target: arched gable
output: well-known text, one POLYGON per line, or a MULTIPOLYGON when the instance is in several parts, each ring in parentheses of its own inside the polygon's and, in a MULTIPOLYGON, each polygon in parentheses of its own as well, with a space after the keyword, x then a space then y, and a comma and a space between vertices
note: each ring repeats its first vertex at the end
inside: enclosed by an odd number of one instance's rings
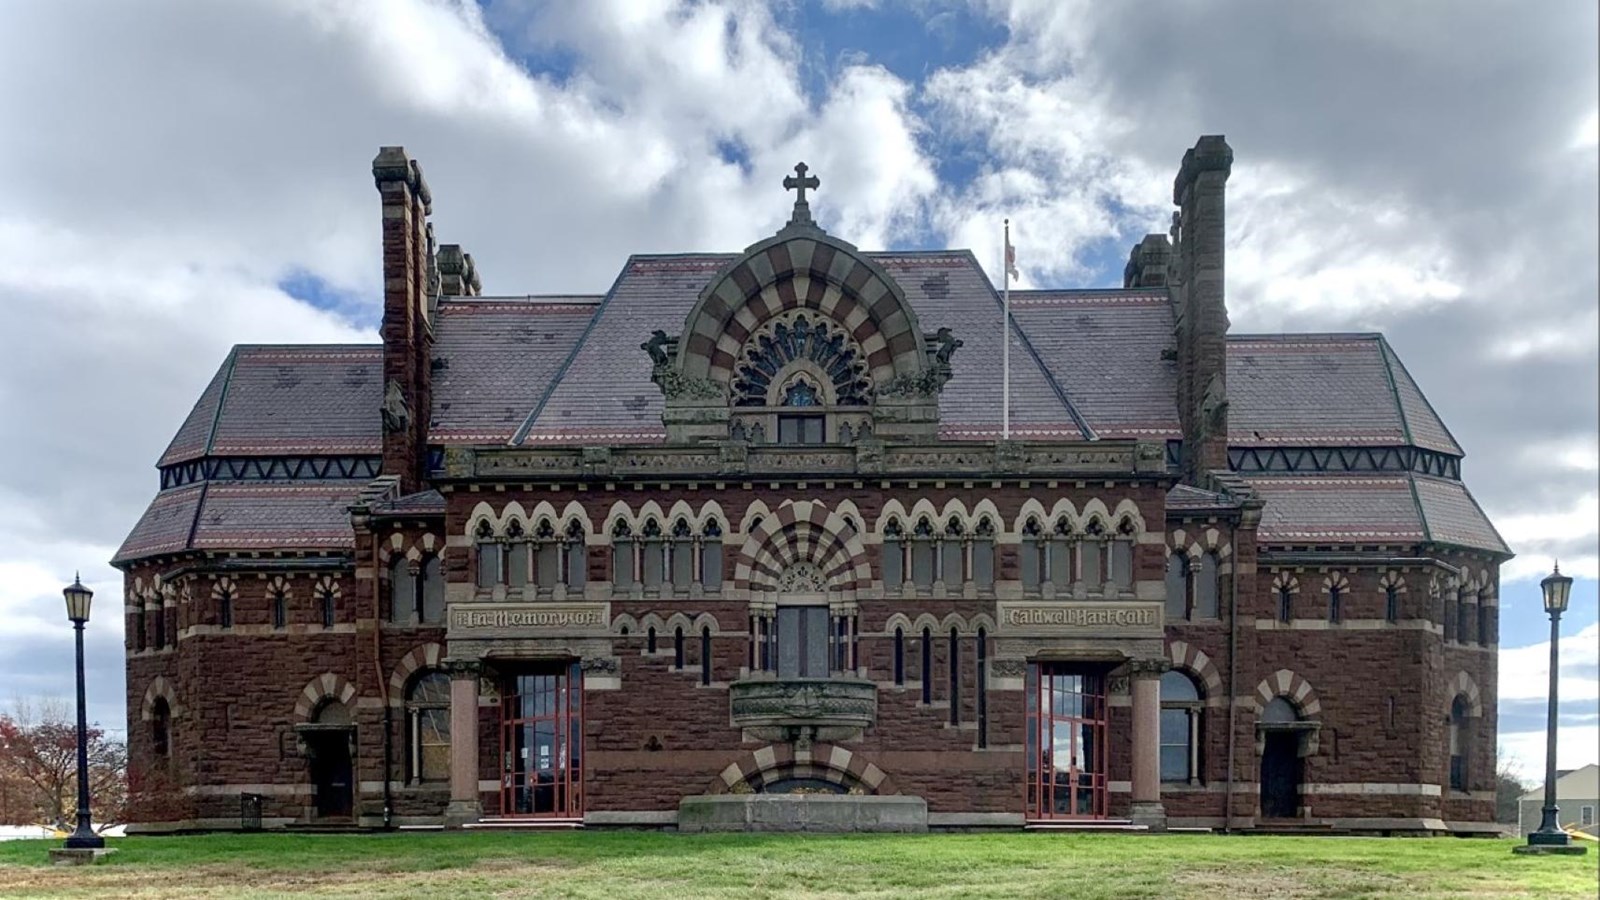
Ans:
POLYGON ((850 591, 871 584, 871 575, 860 536, 837 513, 814 501, 787 501, 751 530, 739 548, 735 565, 734 588, 755 591, 777 591, 779 577, 793 564, 803 562, 816 566, 829 590, 850 591))

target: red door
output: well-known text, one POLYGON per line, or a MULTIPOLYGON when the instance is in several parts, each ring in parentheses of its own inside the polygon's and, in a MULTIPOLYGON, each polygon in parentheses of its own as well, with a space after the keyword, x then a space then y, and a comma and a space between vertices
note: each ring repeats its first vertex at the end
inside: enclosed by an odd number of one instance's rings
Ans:
POLYGON ((508 676, 502 696, 501 751, 502 758, 501 813, 506 816, 557 818, 580 818, 582 814, 582 678, 577 661, 530 669, 508 676))
POLYGON ((1028 698, 1027 746, 1028 768, 1028 817, 1043 820, 1105 818, 1107 807, 1106 710, 1104 676, 1068 666, 1045 664, 1029 664, 1025 694, 1028 698))

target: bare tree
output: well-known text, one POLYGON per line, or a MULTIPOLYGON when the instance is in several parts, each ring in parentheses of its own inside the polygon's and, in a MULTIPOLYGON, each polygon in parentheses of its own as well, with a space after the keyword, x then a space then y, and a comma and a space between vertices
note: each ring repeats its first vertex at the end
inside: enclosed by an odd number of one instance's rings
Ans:
POLYGON ((1519 803, 1521 796, 1529 790, 1530 786, 1523 778, 1519 767, 1503 749, 1497 756, 1497 767, 1495 777, 1495 819, 1497 823, 1516 826, 1519 822, 1519 803))
MULTIPOLYGON (((48 698, 35 705, 19 698, 10 713, 0 714, 0 813, 6 824, 43 824, 55 827, 69 826, 76 815, 76 760, 77 738, 75 717, 68 714, 67 704, 56 698, 48 698)), ((90 783, 97 818, 101 826, 120 821, 126 801, 126 748, 122 742, 108 739, 98 726, 87 729, 90 783)))

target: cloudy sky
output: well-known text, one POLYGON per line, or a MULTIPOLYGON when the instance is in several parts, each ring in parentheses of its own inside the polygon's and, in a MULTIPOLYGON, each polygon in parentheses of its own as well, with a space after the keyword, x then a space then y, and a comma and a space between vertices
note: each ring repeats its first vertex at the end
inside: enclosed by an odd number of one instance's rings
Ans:
POLYGON ((1212 3, 1120 4, 1042 0, 754 2, 375 2, 17 2, 7 2, 0 40, 0 418, 6 426, 0 454, 0 680, 13 694, 70 696, 70 647, 58 590, 80 568, 103 602, 90 628, 93 716, 115 729, 122 722, 120 579, 106 562, 157 487, 153 463, 232 343, 375 340, 380 275, 378 205, 368 166, 379 144, 403 144, 426 166, 440 236, 475 253, 489 292, 603 292, 630 251, 736 250, 779 227, 788 210, 779 179, 800 158, 824 179, 813 209, 828 229, 867 248, 971 247, 986 264, 996 258, 1000 217, 1012 217, 1024 281, 1035 286, 1115 285, 1128 247, 1147 231, 1165 231, 1177 161, 1199 133, 1225 133, 1237 153, 1229 197, 1228 298, 1235 330, 1384 330, 1467 451, 1464 478, 1519 555, 1502 573, 1501 743, 1530 777, 1541 769, 1546 630, 1536 584, 1555 556, 1579 581, 1564 632, 1562 765, 1600 759, 1597 438, 1597 13, 1593 2, 1471 2, 1212 3))

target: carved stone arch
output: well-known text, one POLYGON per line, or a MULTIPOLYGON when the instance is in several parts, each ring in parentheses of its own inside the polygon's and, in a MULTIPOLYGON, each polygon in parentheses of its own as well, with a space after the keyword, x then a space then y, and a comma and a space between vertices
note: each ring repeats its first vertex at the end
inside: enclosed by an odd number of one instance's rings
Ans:
POLYGON ((559 518, 558 532, 564 533, 569 523, 575 520, 580 521, 585 536, 597 533, 592 520, 583 504, 577 501, 569 501, 563 506, 559 518))
POLYGON ((481 523, 487 522, 492 530, 497 534, 501 532, 501 524, 500 519, 490 504, 485 501, 480 501, 466 517, 464 534, 471 539, 476 537, 481 523))
POLYGON ((1457 697, 1466 698, 1468 705, 1469 717, 1480 718, 1483 714, 1480 692, 1477 684, 1470 674, 1463 670, 1458 672, 1457 676, 1451 683, 1451 691, 1449 699, 1452 704, 1457 697))
POLYGON ((870 584, 871 576, 861 538, 839 515, 818 501, 787 501, 751 531, 739 547, 735 565, 734 588, 755 591, 776 591, 778 579, 789 566, 797 562, 811 562, 821 571, 830 590, 849 592, 870 584))
POLYGON ((627 613, 621 613, 614 617, 610 625, 610 632, 615 635, 621 635, 625 629, 630 636, 639 634, 641 630, 639 621, 627 613))
POLYGON ((1271 585, 1275 595, 1286 589, 1292 596, 1300 593, 1300 585, 1298 579, 1290 572, 1286 570, 1278 570, 1274 576, 1271 585))
POLYGON ((164 675, 157 675, 148 685, 141 702, 140 715, 142 721, 149 722, 153 720, 154 706, 157 699, 163 699, 167 702, 169 716, 173 719, 179 718, 183 711, 177 700, 177 696, 170 683, 164 675))
POLYGON ((967 620, 958 613, 952 612, 943 617, 935 634, 947 637, 952 629, 961 635, 976 633, 974 629, 969 629, 967 620))
POLYGON ((912 628, 912 634, 920 635, 925 628, 929 630, 934 636, 938 636, 941 632, 942 626, 938 619, 931 614, 927 613, 922 613, 915 618, 912 628))
POLYGON ((1005 531, 1007 524, 993 500, 987 497, 983 497, 973 504, 970 511, 970 526, 975 529, 979 521, 986 516, 990 519, 997 537, 1005 531))
POLYGON ((642 517, 636 515, 626 502, 622 500, 616 500, 611 504, 604 517, 599 524, 601 534, 610 535, 612 529, 618 520, 626 522, 635 535, 639 532, 642 517))
POLYGON ((651 628, 655 629, 658 637, 668 630, 666 621, 658 614, 651 612, 640 617, 638 623, 639 631, 644 634, 651 628))
POLYGON ((928 498, 924 497, 914 501, 907 517, 910 522, 914 522, 926 516, 936 526, 944 520, 939 510, 928 498))
POLYGON ((296 700, 294 714, 299 722, 308 723, 326 700, 336 700, 348 707, 352 706, 357 694, 356 688, 345 677, 332 673, 324 673, 308 682, 296 700))
POLYGON ((985 613, 980 612, 974 615, 968 623, 971 633, 975 636, 979 629, 983 629, 986 635, 992 637, 996 631, 996 624, 992 617, 985 613))
POLYGON ((1030 518, 1036 519, 1039 523, 1042 532, 1048 533, 1050 529, 1052 520, 1049 512, 1037 498, 1030 497, 1022 503, 1007 532, 1007 536, 1019 541, 1030 518))
POLYGON ((899 794, 899 790, 892 778, 858 752, 836 745, 816 742, 807 750, 796 749, 793 743, 769 745, 743 755, 724 769, 707 787, 707 793, 716 794, 759 792, 766 786, 785 780, 797 778, 825 780, 847 790, 858 789, 863 793, 881 795, 899 794))
POLYGON ((1132 523, 1134 535, 1139 535, 1146 532, 1146 525, 1137 503, 1130 499, 1124 498, 1117 503, 1110 515, 1112 531, 1120 528, 1122 522, 1127 521, 1132 523))
POLYGON ((444 649, 440 644, 431 642, 415 647, 402 657, 392 672, 389 681, 389 692, 388 701, 391 706, 403 705, 406 686, 417 672, 426 669, 439 667, 444 659, 444 649))
POLYGON ((709 380, 726 387, 730 381, 737 354, 750 334, 766 319, 790 309, 814 309, 837 322, 858 339, 873 382, 880 387, 896 376, 917 377, 928 367, 919 319, 898 284, 880 265, 859 253, 854 246, 812 228, 799 235, 782 234, 754 244, 706 285, 685 318, 675 365, 684 378, 709 380))
POLYGON ((1098 520, 1101 524, 1103 529, 1108 533, 1114 530, 1115 522, 1106 504, 1098 497, 1092 497, 1085 503, 1080 515, 1080 519, 1085 529, 1091 520, 1098 520))
POLYGON ((961 522, 964 531, 970 531, 973 526, 973 520, 965 504, 960 498, 952 497, 943 506, 936 520, 941 526, 953 516, 961 522))
POLYGON ((213 601, 220 601, 225 597, 236 600, 239 596, 238 586, 232 578, 224 575, 216 579, 211 586, 210 596, 213 601))
POLYGON ((875 541, 881 542, 883 534, 888 522, 892 520, 898 520, 903 529, 909 530, 910 526, 909 521, 911 517, 904 505, 898 498, 891 498, 885 502, 871 528, 871 533, 875 541))
POLYGON ((1380 577, 1379 586, 1382 589, 1394 588, 1398 594, 1404 594, 1408 592, 1407 583, 1402 573, 1397 570, 1390 569, 1385 571, 1380 577))
MULTIPOLYGON (((682 612, 674 612, 666 618, 664 630, 669 635, 675 633, 677 629, 681 628, 686 638, 697 631, 694 620, 688 615, 682 612)), ((662 632, 658 631, 658 638, 662 632)))
POLYGON ((1193 541, 1185 529, 1179 528, 1171 530, 1167 542, 1169 553, 1180 553, 1184 555, 1192 555, 1191 548, 1193 541))
POLYGON ((1205 706, 1225 706, 1222 677, 1213 660, 1199 648, 1183 641, 1171 641, 1166 648, 1168 658, 1175 669, 1183 670, 1201 684, 1204 694, 1205 706))
POLYGON ((896 627, 900 627, 906 636, 910 636, 913 632, 913 626, 911 620, 903 612, 895 612, 889 616, 885 623, 885 634, 892 635, 896 627))
POLYGON ((772 515, 772 511, 764 501, 760 499, 752 500, 745 509, 735 530, 739 533, 747 534, 755 527, 758 520, 763 521, 772 515))
POLYGON ((1317 719, 1321 712, 1320 700, 1317 693, 1308 681, 1291 670, 1281 669, 1259 682, 1253 698, 1255 712, 1259 715, 1268 703, 1276 697, 1283 697, 1293 704, 1302 718, 1309 721, 1317 719))
POLYGON ((530 533, 535 521, 535 514, 528 511, 519 501, 513 500, 503 508, 496 524, 496 535, 504 536, 513 522, 519 524, 524 534, 530 533))
POLYGON ((721 635, 720 623, 712 614, 703 612, 694 616, 692 623, 692 630, 685 634, 699 635, 703 629, 709 628, 713 636, 721 635))
POLYGON ((689 517, 696 534, 700 534, 708 522, 714 519, 724 531, 725 536, 731 528, 731 520, 716 500, 708 500, 702 504, 697 514, 689 517))
POLYGON ((1335 570, 1329 572, 1322 580, 1321 591, 1325 594, 1329 594, 1332 590, 1337 589, 1347 594, 1350 589, 1350 584, 1343 572, 1335 570))
POLYGON ((267 581, 266 591, 267 597, 281 596, 287 601, 292 600, 292 576, 275 575, 267 581))
POLYGON ((1055 523, 1063 517, 1067 519, 1069 531, 1073 533, 1080 533, 1085 522, 1079 511, 1069 499, 1064 497, 1058 499, 1052 506, 1047 520, 1043 524, 1047 525, 1047 530, 1053 529, 1055 523))
POLYGON ((685 522, 693 533, 698 531, 699 522, 698 517, 694 509, 687 501, 680 498, 672 503, 666 515, 662 520, 664 532, 670 533, 674 523, 681 519, 685 522))

